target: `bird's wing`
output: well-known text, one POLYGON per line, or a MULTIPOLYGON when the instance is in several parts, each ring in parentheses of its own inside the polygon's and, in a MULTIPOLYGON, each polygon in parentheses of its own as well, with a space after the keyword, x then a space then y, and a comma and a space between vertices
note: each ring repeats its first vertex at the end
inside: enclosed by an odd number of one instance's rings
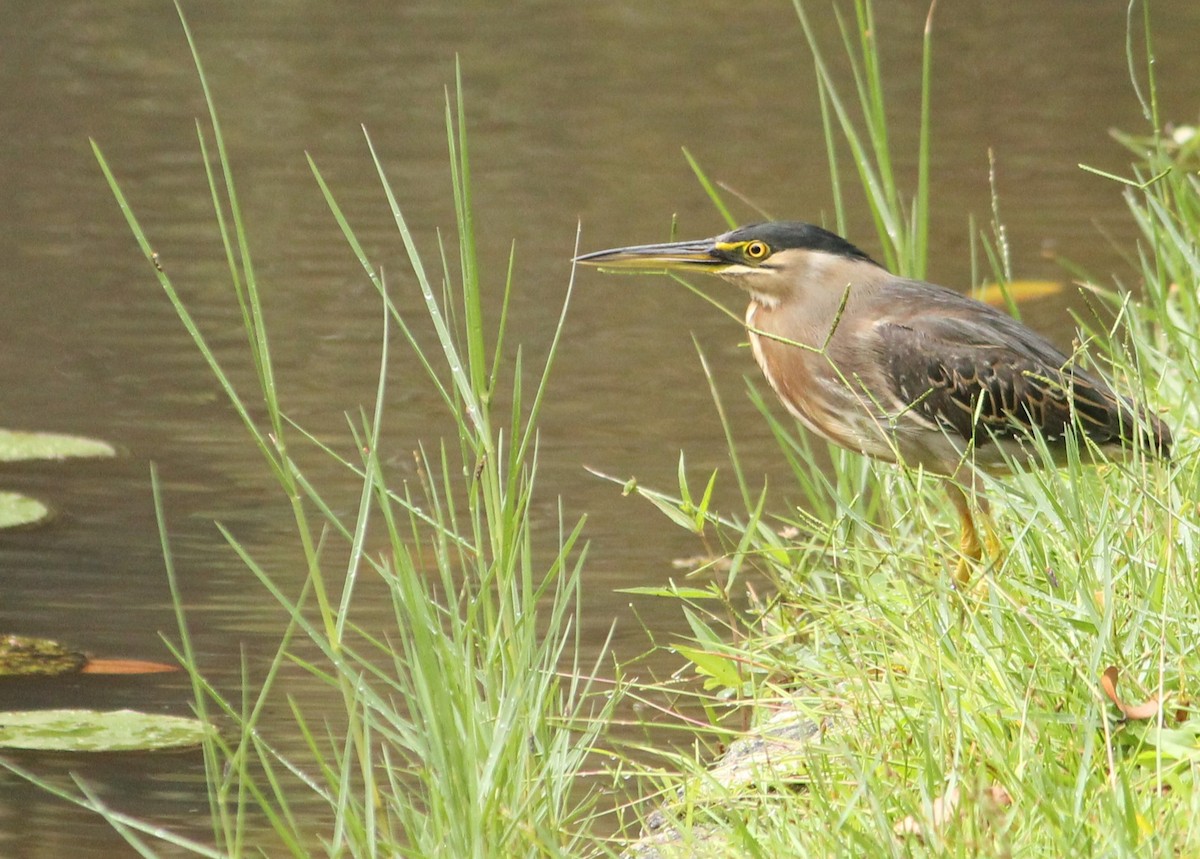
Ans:
MULTIPOLYGON (((1131 408, 1100 379, 1072 365, 1070 359, 1048 342, 1007 315, 958 296, 954 299, 940 295, 930 296, 919 312, 881 318, 875 326, 887 378, 899 403, 938 428, 982 444, 992 438, 1020 438, 1035 429, 1050 442, 1080 431, 1101 446, 1131 440, 1139 425, 1131 408), (955 313, 967 305, 970 313, 955 313)), ((1162 443, 1156 426, 1152 431, 1157 447, 1162 443)))

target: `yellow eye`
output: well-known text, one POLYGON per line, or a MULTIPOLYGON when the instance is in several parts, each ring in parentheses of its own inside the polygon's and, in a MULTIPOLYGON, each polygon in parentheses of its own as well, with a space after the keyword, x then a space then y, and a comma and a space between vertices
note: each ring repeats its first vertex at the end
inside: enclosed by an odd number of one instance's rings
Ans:
POLYGON ((770 252, 770 247, 764 242, 759 240, 755 240, 745 244, 743 253, 747 259, 755 261, 760 261, 766 258, 770 252))

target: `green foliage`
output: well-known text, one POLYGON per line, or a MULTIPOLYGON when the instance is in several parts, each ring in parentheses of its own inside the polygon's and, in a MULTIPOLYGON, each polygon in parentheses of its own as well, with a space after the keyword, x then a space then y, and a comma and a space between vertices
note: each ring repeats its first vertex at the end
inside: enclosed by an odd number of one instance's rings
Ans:
MULTIPOLYGON (((799 503, 786 515, 748 479, 727 421, 731 468, 745 506, 742 512, 711 509, 704 523, 676 513, 714 549, 704 569, 739 568, 746 590, 725 581, 720 595, 661 594, 685 601, 693 635, 677 652, 690 659, 703 688, 689 693, 673 682, 658 690, 682 713, 699 706, 713 719, 712 740, 723 743, 777 708, 801 708, 820 728, 818 736, 797 746, 788 772, 716 791, 704 761, 715 753, 662 755, 662 770, 686 773, 681 779, 659 778, 674 822, 718 855, 895 855, 1095 856, 1194 855, 1199 849, 1200 714, 1194 704, 1199 663, 1191 636, 1200 623, 1200 533, 1195 512, 1200 490, 1194 428, 1200 421, 1200 187, 1194 150, 1160 134, 1148 17, 1130 27, 1145 34, 1139 83, 1150 132, 1117 137, 1134 155, 1130 177, 1117 177, 1142 238, 1132 256, 1138 280, 1122 290, 1091 287, 1096 306, 1078 322, 1089 355, 1125 393, 1162 410, 1176 437, 1175 457, 1165 465, 1140 456, 1112 463, 1087 448, 1074 450, 1065 468, 1027 469, 989 486, 1008 553, 980 568, 968 587, 953 587, 955 531, 941 488, 925 474, 869 464, 860 456, 817 445, 750 390, 796 479, 785 490, 799 503), (1120 669, 1122 689, 1105 687, 1120 669)), ((816 61, 839 223, 844 217, 837 152, 848 145, 890 264, 910 276, 923 269, 927 187, 929 26, 925 42, 918 189, 909 205, 893 178, 872 3, 855 0, 853 24, 840 18, 858 108, 841 97, 799 0, 796 7, 816 61)), ((1010 273, 996 206, 989 263, 1001 277, 1010 273)))
POLYGON ((933 14, 936 2, 931 3, 924 32, 916 187, 913 199, 906 202, 899 189, 890 142, 883 73, 876 41, 878 30, 871 0, 854 0, 854 22, 848 22, 838 6, 834 6, 854 84, 855 104, 843 96, 830 70, 801 0, 792 0, 813 58, 835 203, 836 231, 844 235, 847 231, 842 175, 839 170, 838 139, 848 148, 877 231, 886 265, 901 276, 923 278, 926 266, 929 201, 930 107, 933 14), (860 130, 853 113, 856 106, 865 132, 860 130))
MULTIPOLYGON (((563 323, 560 316, 544 367, 527 376, 520 357, 509 361, 504 338, 512 276, 504 282, 499 323, 489 323, 475 248, 469 161, 460 80, 445 104, 457 241, 438 248, 443 270, 431 277, 369 138, 367 143, 419 289, 436 346, 422 349, 413 322, 400 315, 381 273, 367 256, 314 162, 309 164, 338 224, 379 294, 382 321, 376 401, 350 424, 351 457, 324 445, 292 422, 284 412, 271 358, 269 328, 218 116, 194 41, 184 25, 208 103, 210 129, 197 125, 215 211, 257 384, 242 391, 221 364, 155 253, 98 145, 94 153, 151 269, 272 472, 292 517, 306 580, 299 594, 277 581, 229 531, 221 531, 250 574, 275 597, 291 619, 263 679, 244 679, 242 700, 230 699, 209 682, 189 639, 184 595, 174 573, 157 475, 153 475, 162 541, 182 635, 174 651, 190 673, 199 720, 223 727, 204 744, 214 845, 198 844, 109 810, 92 795, 47 784, 55 793, 103 814, 144 855, 154 855, 147 836, 198 855, 509 856, 574 856, 591 847, 588 829, 596 796, 578 780, 623 693, 618 683, 595 688, 596 665, 581 665, 579 592, 584 550, 579 540, 582 524, 559 516, 556 548, 534 548, 529 511, 536 484, 537 421, 563 323), (399 330, 453 422, 453 440, 420 447, 415 478, 399 481, 385 473, 387 377, 393 330, 399 330), (359 503, 349 516, 335 511, 306 475, 292 448, 324 453, 360 486, 359 503), (326 684, 342 710, 310 714, 304 701, 288 700, 280 672, 285 665, 298 665, 326 684), (267 708, 287 704, 308 749, 299 759, 282 755, 270 735, 283 727, 263 719, 267 708), (381 587, 395 612, 390 629, 362 628, 355 620, 360 602, 377 599, 381 587)), ((565 316, 571 284, 562 296, 565 316)))

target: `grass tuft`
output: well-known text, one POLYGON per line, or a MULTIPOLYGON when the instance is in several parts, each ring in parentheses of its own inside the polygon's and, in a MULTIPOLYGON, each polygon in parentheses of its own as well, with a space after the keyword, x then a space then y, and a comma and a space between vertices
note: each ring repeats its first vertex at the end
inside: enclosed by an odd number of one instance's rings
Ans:
MULTIPOLYGON (((748 478, 715 388, 743 510, 699 509, 685 489, 692 476, 681 474, 678 498, 639 486, 636 490, 714 548, 702 572, 729 570, 709 586, 659 594, 684 604, 693 635, 678 645, 701 689, 666 681, 651 699, 667 700, 690 732, 698 714, 710 722, 707 745, 699 752, 663 754, 652 767, 671 824, 721 855, 1018 855, 1089 856, 1190 855, 1200 850, 1196 780, 1200 767, 1200 720, 1195 679, 1200 665, 1189 636, 1200 622, 1197 455, 1200 258, 1200 187, 1194 153, 1161 133, 1148 12, 1130 25, 1144 35, 1137 91, 1147 111, 1148 134, 1116 136, 1133 154, 1129 177, 1116 177, 1140 233, 1134 282, 1107 289, 1088 279, 1092 310, 1077 321, 1085 354, 1129 396, 1162 409, 1177 438, 1174 459, 1163 464, 1141 454, 1119 463, 1081 446, 1063 469, 1018 468, 1013 478, 989 482, 1007 551, 961 590, 952 585, 954 523, 936 481, 923 473, 869 464, 862 457, 814 443, 751 386, 750 392, 792 473, 790 513, 748 478), (813 734, 773 748, 775 769, 759 770, 749 785, 718 778, 703 764, 751 725, 753 734, 791 710, 808 722, 813 734)), ((917 189, 908 199, 895 179, 872 3, 854 0, 852 20, 839 17, 854 95, 846 99, 827 64, 801 1, 794 2, 815 62, 839 228, 847 210, 838 158, 848 150, 891 269, 918 278, 924 268, 928 199, 929 99, 933 6, 924 36, 917 189)), ((1007 241, 994 199, 988 261, 1001 281, 1012 279, 1007 241)), ((1137 68, 1137 39, 1130 35, 1130 69, 1137 68)))
POLYGON ((381 271, 370 260, 315 162, 308 160, 330 210, 378 295, 381 323, 376 400, 350 423, 351 455, 320 443, 284 413, 271 359, 270 329, 215 105, 190 30, 180 14, 209 110, 208 124, 197 123, 214 209, 257 383, 243 390, 228 376, 163 266, 100 148, 93 142, 96 158, 155 276, 278 482, 307 574, 299 589, 275 578, 227 528, 220 531, 253 579, 276 599, 290 619, 260 681, 246 665, 241 698, 231 698, 209 681, 190 642, 183 584, 175 578, 156 472, 151 471, 165 556, 181 634, 172 650, 191 674, 197 715, 223 728, 205 748, 213 842, 204 846, 114 812, 86 791, 47 785, 60 795, 101 814, 144 856, 165 845, 204 856, 284 855, 425 856, 575 856, 595 848, 590 832, 598 795, 581 778, 624 691, 621 683, 596 684, 605 647, 586 665, 579 636, 579 590, 586 549, 580 538, 583 523, 559 511, 555 547, 533 546, 530 510, 537 483, 537 423, 574 283, 569 281, 545 364, 529 373, 504 357, 512 267, 499 298, 499 323, 491 323, 486 308, 494 305, 477 262, 468 141, 460 70, 446 97, 446 122, 457 230, 449 241, 439 240, 440 272, 427 267, 369 137, 366 144, 424 304, 425 319, 412 321, 399 314, 381 271), (402 480, 386 473, 389 354, 396 338, 411 350, 453 422, 454 436, 414 451, 415 477, 402 480), (360 487, 358 504, 348 514, 337 512, 308 477, 292 450, 319 451, 360 487), (319 680, 339 704, 332 714, 288 697, 283 668, 297 666, 319 680), (288 706, 304 752, 284 755, 272 735, 288 728, 263 718, 268 707, 288 706), (393 608, 393 621, 383 630, 360 625, 358 606, 383 592, 393 608), (419 347, 418 324, 434 333, 434 348, 419 347))

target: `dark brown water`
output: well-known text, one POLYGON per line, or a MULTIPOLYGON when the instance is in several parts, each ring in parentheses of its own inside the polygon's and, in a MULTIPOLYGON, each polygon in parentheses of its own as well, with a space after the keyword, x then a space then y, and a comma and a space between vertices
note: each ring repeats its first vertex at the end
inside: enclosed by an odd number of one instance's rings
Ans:
MULTIPOLYGON (((372 401, 378 322, 373 291, 342 241, 303 160, 311 151, 405 307, 418 306, 358 125, 367 125, 424 250, 435 255, 434 228, 453 229, 442 112, 457 53, 464 69, 477 209, 484 262, 498 290, 510 241, 518 243, 513 339, 542 354, 566 286, 578 222, 585 250, 664 238, 676 212, 683 236, 709 235, 723 228, 679 152, 686 145, 714 177, 735 186, 775 216, 819 220, 832 210, 810 61, 790 3, 750 0, 736 7, 715 3, 361 3, 357 5, 217 2, 186 3, 224 123, 262 279, 288 412, 326 440, 346 444, 344 413, 372 401)), ((214 228, 193 125, 204 104, 173 9, 162 1, 0 3, 0 426, 84 433, 116 441, 129 455, 114 462, 4 468, 0 486, 50 500, 62 513, 49 529, 0 535, 0 631, 59 637, 96 654, 166 658, 158 635, 174 626, 152 510, 147 464, 156 461, 164 481, 173 546, 204 666, 233 690, 243 653, 256 672, 274 648, 279 612, 215 532, 221 520, 284 582, 300 580, 286 513, 258 458, 142 261, 89 151, 89 135, 101 144, 160 253, 223 358, 237 365, 243 345, 214 228)), ((1144 127, 1127 78, 1124 4, 1070 1, 942 5, 936 27, 932 277, 965 288, 970 276, 968 215, 989 219, 988 148, 998 157, 998 188, 1019 278, 1062 277, 1048 250, 1106 274, 1122 264, 1104 234, 1132 237, 1117 187, 1077 169, 1081 162, 1120 172, 1128 160, 1107 129, 1144 127)), ((582 470, 584 463, 670 489, 680 448, 698 475, 724 464, 724 445, 691 340, 694 334, 709 355, 753 470, 772 472, 768 438, 743 395, 742 375, 755 373, 737 325, 663 279, 606 277, 582 273, 543 426, 541 476, 549 529, 557 494, 572 513, 588 513, 592 547, 585 602, 596 643, 615 619, 618 656, 641 653, 646 639, 618 587, 667 581, 672 558, 696 553, 694 542, 582 470)), ((46 775, 77 773, 114 806, 203 838, 208 816, 200 766, 191 756, 18 759, 46 775)), ((106 824, 8 776, 0 776, 0 856, 129 856, 106 824)), ((186 713, 184 680, 151 678, 0 687, 0 709, 43 706, 125 707, 186 713)), ((1160 0, 1153 5, 1165 117, 1196 121, 1195 45, 1200 36, 1200 7, 1191 0, 1160 0)), ((923 4, 878 4, 897 146, 910 154, 915 130, 923 4)), ((398 366, 387 437, 402 452, 440 425, 435 399, 398 366)), ((1046 303, 1031 319, 1061 341, 1072 330, 1060 302, 1046 303)), ((311 476, 349 505, 355 488, 317 460, 311 476)), ((666 635, 681 624, 674 611, 646 601, 637 611, 666 635)), ((876 251, 864 207, 853 199, 854 240, 876 251)), ((834 52, 835 23, 817 2, 811 10, 834 52)))

